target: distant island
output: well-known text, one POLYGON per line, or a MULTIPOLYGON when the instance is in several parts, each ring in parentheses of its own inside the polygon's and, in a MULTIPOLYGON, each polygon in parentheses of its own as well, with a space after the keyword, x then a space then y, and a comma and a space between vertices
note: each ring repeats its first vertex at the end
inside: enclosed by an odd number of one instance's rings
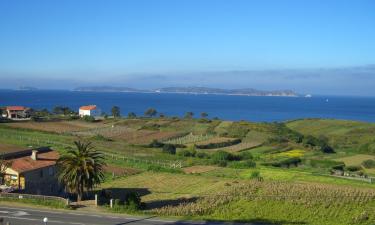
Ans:
POLYGON ((21 86, 19 87, 15 90, 28 91, 34 91, 38 90, 38 88, 29 86, 21 86))
POLYGON ((92 87, 79 87, 73 90, 75 91, 88 92, 132 92, 155 93, 169 93, 192 94, 206 94, 229 95, 255 96, 271 96, 294 97, 300 96, 295 92, 291 90, 279 90, 269 91, 259 90, 251 88, 233 89, 226 89, 203 87, 168 87, 156 89, 138 89, 126 87, 99 86, 94 86, 92 87))

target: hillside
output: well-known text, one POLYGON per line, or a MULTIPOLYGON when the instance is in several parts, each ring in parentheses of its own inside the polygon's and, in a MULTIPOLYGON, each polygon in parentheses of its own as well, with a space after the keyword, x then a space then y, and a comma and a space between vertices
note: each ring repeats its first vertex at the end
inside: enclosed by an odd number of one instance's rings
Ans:
POLYGON ((371 224, 375 219, 375 198, 374 183, 369 183, 366 177, 375 175, 374 169, 362 166, 364 160, 375 160, 375 155, 372 149, 374 133, 374 124, 349 121, 325 120, 298 120, 285 123, 256 123, 244 121, 238 122, 202 119, 159 118, 109 119, 97 122, 88 122, 80 120, 70 120, 61 115, 36 122, 0 123, 0 143, 22 146, 51 146, 62 153, 71 148, 77 138, 92 142, 95 148, 106 153, 108 166, 106 170, 107 178, 100 188, 109 189, 114 196, 121 196, 125 190, 137 190, 141 195, 147 207, 141 213, 149 213, 154 215, 216 220, 239 220, 245 222, 260 221, 279 224, 338 224, 371 224), (332 176, 331 172, 335 169, 350 173, 351 177, 332 176), (176 147, 175 153, 172 146, 176 147))

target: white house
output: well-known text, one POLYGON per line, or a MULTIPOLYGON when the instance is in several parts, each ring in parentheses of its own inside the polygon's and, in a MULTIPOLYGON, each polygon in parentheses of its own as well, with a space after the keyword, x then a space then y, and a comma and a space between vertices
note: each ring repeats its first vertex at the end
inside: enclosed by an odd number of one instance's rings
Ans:
POLYGON ((96 117, 101 116, 101 110, 95 105, 88 105, 86 106, 81 106, 79 109, 79 115, 80 117, 87 116, 91 116, 96 117))

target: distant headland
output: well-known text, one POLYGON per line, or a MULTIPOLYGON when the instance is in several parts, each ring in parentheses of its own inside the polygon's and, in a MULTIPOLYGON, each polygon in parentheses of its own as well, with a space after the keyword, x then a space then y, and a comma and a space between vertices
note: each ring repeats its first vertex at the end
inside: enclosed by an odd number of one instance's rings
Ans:
POLYGON ((206 94, 229 95, 255 96, 271 96, 292 97, 296 97, 301 96, 295 92, 291 90, 277 90, 269 91, 259 90, 251 88, 233 89, 210 88, 208 87, 168 87, 156 89, 138 89, 126 87, 101 86, 93 86, 91 87, 79 87, 74 89, 74 91, 89 92, 132 92, 155 93, 168 93, 191 94, 206 94))

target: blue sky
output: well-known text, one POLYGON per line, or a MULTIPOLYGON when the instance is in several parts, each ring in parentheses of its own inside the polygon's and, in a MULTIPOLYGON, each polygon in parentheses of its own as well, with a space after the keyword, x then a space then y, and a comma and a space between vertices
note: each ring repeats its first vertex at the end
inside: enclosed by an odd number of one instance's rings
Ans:
POLYGON ((366 89, 375 86, 375 31, 375 1, 353 0, 306 0, 302 1, 278 0, 271 1, 263 0, 134 0, 102 1, 86 0, 43 1, 33 0, 2 0, 0 4, 0 84, 0 88, 11 88, 22 85, 31 85, 43 88, 72 88, 76 86, 101 84, 144 88, 151 87, 196 85, 225 87, 229 88, 246 87, 265 89, 293 89, 300 92, 331 94, 375 95, 375 91, 366 89))

